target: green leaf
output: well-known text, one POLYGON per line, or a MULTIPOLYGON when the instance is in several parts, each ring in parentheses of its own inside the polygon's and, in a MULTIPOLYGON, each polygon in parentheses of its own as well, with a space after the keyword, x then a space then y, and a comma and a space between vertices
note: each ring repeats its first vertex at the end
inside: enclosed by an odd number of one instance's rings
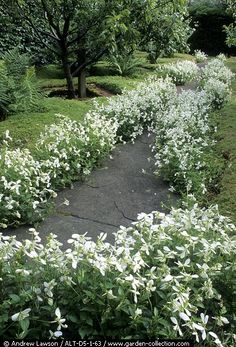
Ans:
POLYGON ((77 316, 73 314, 69 314, 68 317, 69 320, 74 323, 78 323, 79 321, 78 317, 77 316))
POLYGON ((22 320, 19 322, 21 327, 24 332, 27 332, 28 328, 29 328, 30 322, 28 318, 24 318, 26 319, 22 320))
POLYGON ((21 300, 19 296, 15 294, 10 294, 9 296, 11 299, 13 304, 14 303, 15 304, 20 302, 20 300, 21 300))

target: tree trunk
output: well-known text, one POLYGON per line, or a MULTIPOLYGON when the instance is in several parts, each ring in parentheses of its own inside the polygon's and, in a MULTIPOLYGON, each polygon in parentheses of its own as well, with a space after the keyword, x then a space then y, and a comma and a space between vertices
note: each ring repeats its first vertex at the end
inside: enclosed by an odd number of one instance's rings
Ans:
POLYGON ((85 98, 87 94, 86 93, 86 73, 85 69, 83 69, 79 71, 78 76, 78 96, 81 98, 85 98))
POLYGON ((66 58, 62 60, 63 66, 65 77, 67 82, 68 98, 70 99, 74 99, 76 97, 75 90, 75 89, 71 72, 70 67, 70 66, 69 62, 67 58, 66 58))
POLYGON ((78 51, 78 64, 81 69, 79 69, 78 74, 78 94, 79 98, 85 98, 86 96, 86 72, 85 68, 86 64, 86 50, 84 47, 83 43, 81 43, 81 46, 78 51))

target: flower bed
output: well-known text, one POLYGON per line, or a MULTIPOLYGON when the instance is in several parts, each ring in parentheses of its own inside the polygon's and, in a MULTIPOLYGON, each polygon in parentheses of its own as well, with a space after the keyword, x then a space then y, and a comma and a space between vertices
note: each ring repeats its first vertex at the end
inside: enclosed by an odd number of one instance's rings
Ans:
POLYGON ((151 79, 145 83, 141 83, 136 90, 124 94, 111 100, 108 105, 96 107, 94 111, 87 113, 82 124, 59 115, 57 123, 46 127, 44 132, 39 138, 34 158, 28 150, 10 150, 9 145, 10 137, 7 132, 6 136, 5 145, 0 154, 0 167, 1 171, 0 186, 0 227, 4 228, 10 225, 15 225, 23 223, 32 223, 43 218, 50 199, 56 195, 55 190, 68 184, 84 175, 88 175, 96 164, 111 151, 117 141, 133 140, 148 127, 153 127, 157 119, 158 112, 165 109, 168 103, 172 102, 176 94, 175 86, 168 79, 164 80, 151 79))
POLYGON ((0 168, 1 172, 0 185, 0 212, 1 218, 0 223, 0 227, 4 228, 10 225, 14 225, 22 223, 32 223, 43 218, 51 198, 56 196, 56 189, 70 183, 77 178, 88 175, 94 165, 111 151, 115 144, 117 124, 100 116, 92 115, 88 113, 85 117, 84 122, 80 124, 66 117, 58 116, 58 123, 49 126, 45 128, 45 132, 40 136, 34 158, 27 149, 21 149, 11 150, 8 145, 11 139, 8 134, 0 156, 0 168))
MULTIPOLYGON (((173 184, 177 190, 186 192, 204 193, 214 177, 218 175, 221 168, 216 165, 212 152, 211 127, 209 121, 209 113, 213 107, 218 108, 229 98, 230 92, 229 85, 233 75, 224 65, 223 61, 215 58, 202 71, 200 81, 200 91, 188 91, 178 95, 174 84, 168 79, 150 79, 144 83, 139 84, 136 90, 127 92, 116 98, 110 99, 107 105, 100 106, 96 105, 95 110, 85 116, 84 123, 80 124, 62 116, 58 117, 58 123, 48 126, 38 141, 38 145, 34 158, 28 150, 11 150, 8 145, 11 138, 7 132, 6 136, 5 145, 2 149, 0 157, 0 166, 2 175, 0 181, 0 213, 2 217, 0 221, 0 227, 5 227, 22 223, 32 223, 43 218, 49 200, 56 195, 55 190, 84 175, 88 174, 98 161, 109 153, 117 141, 133 140, 146 129, 155 130, 156 136, 155 147, 157 172, 161 174, 173 184)), ((187 64, 186 75, 189 69, 187 64)))
POLYGON ((203 341, 207 341, 207 346, 233 346, 235 322, 233 317, 235 290, 235 265, 236 243, 229 238, 228 233, 235 232, 235 228, 227 218, 220 216, 215 206, 207 210, 199 208, 196 203, 191 209, 172 209, 168 215, 161 213, 141 214, 131 228, 122 228, 115 234, 115 246, 105 242, 105 235, 101 234, 96 243, 86 236, 74 235, 68 242, 72 248, 65 252, 61 251, 59 242, 51 235, 46 245, 42 245, 38 234, 32 230, 34 234, 33 242, 27 241, 21 243, 12 238, 0 236, 0 265, 1 291, 0 336, 4 338, 29 338, 34 339, 63 336, 71 338, 128 338, 141 339, 161 337, 163 338, 192 337, 202 345, 203 341))

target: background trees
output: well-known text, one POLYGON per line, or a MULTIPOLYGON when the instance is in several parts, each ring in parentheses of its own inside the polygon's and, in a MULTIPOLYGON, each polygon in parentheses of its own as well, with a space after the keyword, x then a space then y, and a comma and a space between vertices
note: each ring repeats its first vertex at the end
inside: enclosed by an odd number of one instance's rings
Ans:
POLYGON ((180 1, 182 0, 172 1, 161 0, 159 1, 149 1, 149 5, 146 12, 146 21, 141 22, 142 44, 149 54, 149 59, 151 63, 155 63, 158 57, 165 56, 170 56, 176 52, 182 52, 188 50, 187 40, 194 30, 190 28, 188 14, 188 5, 187 1, 180 1))
POLYGON ((225 1, 219 0, 196 0, 190 2, 189 10, 191 18, 191 25, 196 28, 195 32, 194 32, 189 41, 192 51, 199 49, 205 52, 210 55, 216 55, 220 53, 234 54, 236 49, 227 47, 226 40, 227 36, 224 27, 229 25, 232 23, 233 19, 231 14, 227 12, 225 1))

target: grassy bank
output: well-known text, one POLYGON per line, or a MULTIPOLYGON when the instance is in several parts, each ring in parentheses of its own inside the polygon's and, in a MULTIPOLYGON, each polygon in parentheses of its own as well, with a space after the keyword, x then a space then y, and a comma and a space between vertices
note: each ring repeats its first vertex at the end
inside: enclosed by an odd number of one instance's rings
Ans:
MULTIPOLYGON (((228 164, 221 179, 220 186, 220 193, 213 198, 213 202, 218 204, 222 214, 227 215, 231 217, 234 223, 236 223, 236 80, 233 84, 233 89, 232 98, 228 104, 220 111, 220 114, 218 128, 218 139, 217 148, 218 152, 224 156, 228 160, 228 164)), ((235 74, 236 72, 236 57, 228 59, 227 64, 235 74)))

